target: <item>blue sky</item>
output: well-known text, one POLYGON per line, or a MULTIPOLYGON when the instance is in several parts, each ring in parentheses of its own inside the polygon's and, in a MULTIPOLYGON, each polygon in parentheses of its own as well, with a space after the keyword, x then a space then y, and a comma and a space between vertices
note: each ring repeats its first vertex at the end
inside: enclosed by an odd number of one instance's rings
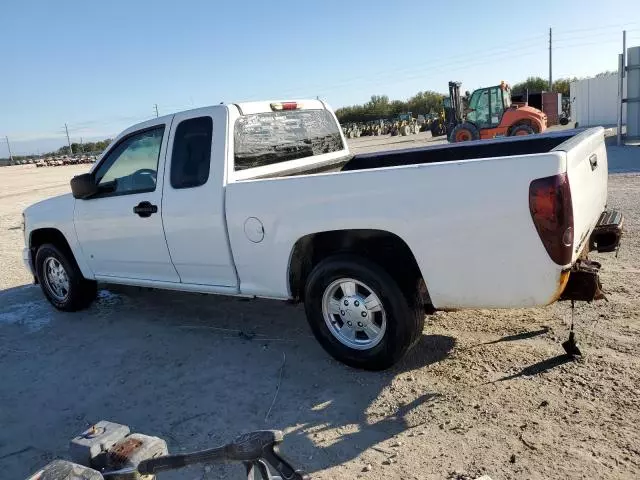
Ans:
MULTIPOLYGON (((364 102, 374 93, 404 99, 420 90, 446 91, 448 80, 462 80, 465 91, 505 80, 513 84, 531 75, 548 76, 548 27, 554 27, 554 76, 586 76, 617 68, 617 55, 621 50, 621 29, 626 26, 631 45, 640 45, 640 4, 639 0, 536 2, 528 9, 524 3, 496 0, 484 3, 476 1, 439 2, 388 0, 318 0, 168 1, 4 0, 0 9, 3 21, 0 31, 0 138, 8 134, 15 154, 54 149, 65 143, 64 124, 68 123, 72 141, 114 135, 126 126, 154 116, 153 105, 157 103, 161 114, 203 105, 246 100, 321 96, 335 107, 364 102)), ((6 142, 0 140, 0 157, 7 156, 6 142)))

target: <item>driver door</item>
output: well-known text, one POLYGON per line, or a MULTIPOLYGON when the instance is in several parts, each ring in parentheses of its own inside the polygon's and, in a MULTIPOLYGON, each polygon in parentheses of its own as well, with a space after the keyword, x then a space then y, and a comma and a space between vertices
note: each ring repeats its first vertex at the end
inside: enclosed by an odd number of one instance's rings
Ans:
POLYGON ((164 160, 170 124, 154 122, 147 124, 144 128, 127 134, 105 154, 93 172, 97 184, 107 190, 87 199, 75 201, 74 221, 78 239, 84 254, 97 279, 108 281, 115 278, 148 280, 170 282, 180 282, 179 277, 171 261, 162 225, 162 180, 164 176, 164 160))
POLYGON ((489 104, 489 89, 483 89, 474 91, 470 100, 469 105, 470 110, 467 114, 467 121, 474 123, 479 128, 486 128, 491 126, 489 104))

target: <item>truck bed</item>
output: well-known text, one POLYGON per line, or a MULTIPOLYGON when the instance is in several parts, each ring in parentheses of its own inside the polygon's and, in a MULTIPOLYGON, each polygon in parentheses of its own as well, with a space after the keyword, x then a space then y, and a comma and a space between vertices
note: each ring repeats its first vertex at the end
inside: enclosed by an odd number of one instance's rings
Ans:
POLYGON ((345 171, 418 164, 423 164, 499 157, 549 152, 582 131, 582 130, 571 130, 554 133, 521 137, 512 137, 461 143, 429 146, 424 147, 380 152, 355 155, 345 163, 341 170, 345 171))
POLYGON ((424 278, 435 308, 517 308, 543 305, 556 300, 563 285, 561 273, 570 267, 580 254, 606 203, 607 161, 602 128, 539 135, 521 138, 510 138, 351 156, 340 160, 343 165, 314 165, 313 171, 244 180, 228 184, 226 190, 227 219, 235 263, 244 293, 277 298, 287 297, 288 288, 288 261, 296 241, 315 232, 361 229, 387 231, 401 238, 413 253, 424 278), (566 174, 571 185, 575 239, 571 264, 559 265, 549 256, 533 222, 529 203, 530 187, 533 180, 566 174), (246 241, 245 220, 251 217, 259 218, 263 226, 264 240, 257 244, 246 241), (597 156, 598 164, 590 166, 590 159, 597 156))
POLYGON ((427 164, 488 158, 503 157, 517 155, 544 153, 549 152, 586 129, 573 129, 539 135, 520 137, 511 137, 452 144, 435 145, 346 156, 340 159, 334 160, 325 164, 311 166, 256 178, 270 178, 288 176, 295 176, 334 172, 360 170, 408 165, 427 164))

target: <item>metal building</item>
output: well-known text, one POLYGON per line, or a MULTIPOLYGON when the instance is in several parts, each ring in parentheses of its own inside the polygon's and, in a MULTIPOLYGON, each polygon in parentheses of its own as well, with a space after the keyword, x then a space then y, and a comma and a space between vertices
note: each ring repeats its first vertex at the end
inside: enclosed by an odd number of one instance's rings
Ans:
POLYGON ((628 87, 625 97, 625 103, 626 107, 622 111, 627 113, 627 121, 626 140, 636 141, 640 140, 640 47, 634 47, 627 50, 627 74, 626 78, 628 87))

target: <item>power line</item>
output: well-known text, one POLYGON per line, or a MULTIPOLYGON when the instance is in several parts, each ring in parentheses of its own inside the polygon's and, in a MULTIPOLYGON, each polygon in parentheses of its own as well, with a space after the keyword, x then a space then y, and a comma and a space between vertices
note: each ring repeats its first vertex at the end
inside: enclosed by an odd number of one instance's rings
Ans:
MULTIPOLYGON (((554 47, 556 50, 561 49, 565 49, 572 48, 589 46, 598 45, 610 44, 614 43, 619 44, 620 40, 618 39, 616 40, 612 40, 597 42, 592 42, 582 43, 567 45, 558 46, 554 47)), ((633 37, 632 40, 640 40, 640 37, 633 37)))
MULTIPOLYGON (((567 38, 555 39, 556 43, 571 43, 577 40, 587 40, 585 39, 591 40, 602 37, 607 38, 611 38, 618 35, 620 33, 617 31, 615 32, 604 32, 592 34, 573 36, 575 37, 567 38)), ((626 32, 640 32, 640 29, 630 29, 626 32)), ((559 36, 556 33, 555 37, 559 36)))
POLYGON ((627 26, 632 25, 639 25, 640 22, 627 22, 629 23, 617 24, 612 24, 604 25, 593 27, 586 27, 574 29, 564 30, 560 31, 557 35, 561 36, 572 33, 577 32, 589 31, 590 32, 601 30, 614 29, 620 30, 627 26))
MULTIPOLYGON (((430 67, 435 67, 439 68, 457 65, 463 63, 467 63, 471 60, 475 60, 479 57, 485 58, 484 63, 487 57, 494 58, 498 55, 506 54, 509 56, 514 56, 532 50, 539 50, 538 46, 534 44, 526 45, 515 49, 511 46, 507 47, 503 45, 464 53, 458 55, 439 57, 404 68, 386 68, 377 72, 372 72, 371 74, 361 75, 349 78, 342 82, 331 85, 332 89, 336 89, 344 86, 348 86, 373 77, 378 79, 385 78, 397 78, 406 73, 411 74, 419 70, 423 76, 426 72, 424 70, 430 67)), ((308 86, 308 91, 321 91, 327 84, 317 84, 308 86)), ((525 43, 531 40, 544 38, 547 35, 535 35, 521 40, 525 43)))
MULTIPOLYGON (((415 66, 402 69, 387 69, 364 76, 353 77, 341 82, 333 84, 327 87, 327 84, 311 86, 305 88, 306 92, 313 91, 315 96, 319 92, 324 92, 331 91, 346 87, 351 85, 373 79, 375 79, 380 85, 384 79, 392 79, 396 80, 400 78, 404 80, 412 78, 424 77, 428 75, 428 68, 433 68, 453 70, 453 67, 462 66, 462 67, 478 65, 487 63, 487 56, 494 60, 507 58, 528 56, 540 52, 539 46, 531 45, 517 49, 504 49, 498 50, 494 53, 486 52, 482 55, 472 55, 465 59, 460 59, 447 62, 439 62, 435 60, 421 65, 416 68, 415 66)), ((296 92, 302 92, 300 90, 283 92, 282 96, 301 96, 296 92)))

